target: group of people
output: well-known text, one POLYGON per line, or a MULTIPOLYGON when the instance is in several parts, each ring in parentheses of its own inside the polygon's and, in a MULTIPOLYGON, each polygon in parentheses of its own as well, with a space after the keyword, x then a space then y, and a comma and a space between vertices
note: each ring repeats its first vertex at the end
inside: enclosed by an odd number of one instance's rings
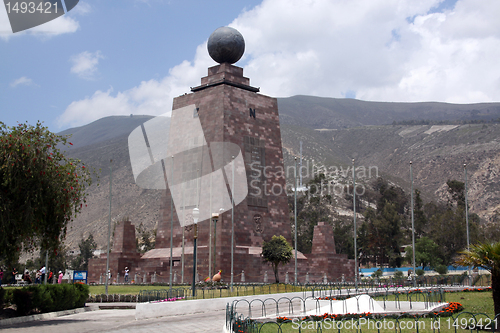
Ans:
MULTIPOLYGON (((27 268, 22 275, 22 279, 25 283, 29 284, 33 283, 33 277, 35 278, 34 281, 35 284, 40 284, 45 281, 46 267, 42 266, 39 270, 35 270, 31 273, 27 268)), ((16 268, 13 268, 10 279, 10 284, 17 284, 16 276, 19 274, 16 268)), ((47 276, 47 283, 56 283, 52 280, 55 278, 54 272, 50 271, 47 276)), ((61 284, 64 275, 62 271, 58 271, 57 284, 61 284)), ((4 272, 2 268, 0 268, 0 287, 4 276, 4 272)))
MULTIPOLYGON (((45 280, 46 269, 45 266, 44 266, 39 269, 39 270, 35 272, 35 283, 39 284, 44 282, 45 280)), ((55 280, 56 276, 52 271, 49 271, 47 277, 47 282, 50 283, 55 283, 54 278, 55 280)), ((59 271, 57 277, 57 283, 60 284, 62 283, 62 279, 64 275, 62 271, 59 271)), ((29 283, 31 283, 31 280, 30 275, 28 270, 26 270, 25 274, 29 280, 23 279, 29 283)))
MULTIPOLYGON (((129 273, 130 271, 128 267, 125 267, 124 274, 124 282, 127 283, 129 282, 129 273)), ((108 281, 112 281, 112 275, 111 270, 108 269, 108 281)))

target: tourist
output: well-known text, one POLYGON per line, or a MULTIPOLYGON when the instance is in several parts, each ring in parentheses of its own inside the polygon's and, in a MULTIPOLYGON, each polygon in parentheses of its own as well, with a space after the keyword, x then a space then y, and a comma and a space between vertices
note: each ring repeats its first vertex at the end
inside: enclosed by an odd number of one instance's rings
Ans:
POLYGON ((18 273, 15 267, 12 272, 11 284, 16 284, 16 276, 18 273))
POLYGON ((59 271, 58 282, 58 284, 61 284, 62 283, 63 275, 62 271, 59 271))
POLYGON ((112 275, 110 270, 108 270, 108 284, 110 284, 111 283, 111 279, 112 275))
POLYGON ((39 271, 40 271, 40 281, 42 284, 45 280, 45 277, 46 269, 44 265, 39 271))
POLYGON ((125 271, 124 278, 125 283, 128 283, 129 271, 128 267, 125 267, 125 271))
POLYGON ((25 270, 23 277, 23 280, 29 284, 33 283, 32 282, 31 277, 29 271, 30 270, 25 270))
POLYGON ((3 270, 4 269, 0 268, 0 288, 2 284, 3 274, 4 276, 3 270))

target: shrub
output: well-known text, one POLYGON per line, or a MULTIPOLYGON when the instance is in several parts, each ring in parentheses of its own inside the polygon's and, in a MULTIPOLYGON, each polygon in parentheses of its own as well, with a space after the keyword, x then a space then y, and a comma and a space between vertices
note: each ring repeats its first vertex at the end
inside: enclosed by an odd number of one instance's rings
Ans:
POLYGON ((26 315, 33 311, 32 293, 24 288, 22 289, 18 289, 14 290, 13 295, 13 301, 16 306, 17 312, 20 315, 26 315))
POLYGON ((85 303, 88 298, 89 294, 89 287, 88 285, 80 284, 74 284, 75 290, 76 290, 75 305, 76 308, 85 306, 85 303))
POLYGON ((374 272, 372 273, 371 277, 374 278, 380 278, 383 274, 383 270, 380 268, 378 269, 374 272))
POLYGON ((4 289, 5 292, 3 300, 3 306, 8 306, 14 303, 13 300, 13 291, 16 289, 4 289))
POLYGON ((19 289, 14 290, 14 303, 16 304, 19 314, 25 315, 36 309, 41 313, 59 311, 81 307, 83 307, 88 297, 89 289, 87 285, 73 284, 60 284, 55 285, 33 285, 19 289))
POLYGON ((6 291, 1 286, 0 288, 0 311, 3 308, 4 302, 6 291))
POLYGON ((394 278, 398 279, 402 279, 404 275, 402 271, 396 270, 395 269, 394 278))
POLYGON ((441 275, 447 274, 448 270, 447 266, 445 265, 437 265, 434 270, 441 275))
POLYGON ((415 274, 416 272, 416 275, 420 277, 423 276, 424 276, 425 272, 423 269, 416 269, 415 274))

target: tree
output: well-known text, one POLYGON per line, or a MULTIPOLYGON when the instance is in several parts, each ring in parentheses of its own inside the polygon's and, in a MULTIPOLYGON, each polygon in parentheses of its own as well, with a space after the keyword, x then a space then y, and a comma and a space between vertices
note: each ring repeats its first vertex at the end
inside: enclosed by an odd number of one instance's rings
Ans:
MULTIPOLYGON (((428 266, 433 269, 437 267, 442 264, 441 253, 440 255, 439 247, 434 241, 427 237, 422 237, 415 242, 415 249, 416 247, 415 257, 416 267, 421 265, 424 269, 427 265, 428 266)), ((411 246, 405 248, 406 254, 407 262, 412 263, 413 261, 413 250, 411 246)))
POLYGON ((415 236, 417 237, 421 237, 425 234, 427 227, 427 219, 424 212, 423 207, 424 205, 420 194, 421 194, 420 190, 416 189, 414 191, 415 196, 414 213, 415 236))
POLYGON ((274 272, 276 283, 279 283, 278 268, 279 264, 287 264, 291 260, 292 256, 293 249, 283 236, 277 236, 275 234, 269 242, 263 242, 262 251, 261 257, 263 257, 264 261, 271 264, 274 272))
MULTIPOLYGON (((298 251, 306 254, 311 252, 314 228, 318 223, 320 221, 325 221, 331 219, 329 207, 324 204, 325 200, 332 200, 326 195, 321 194, 322 183, 325 184, 325 175, 320 173, 307 183, 308 189, 304 195, 300 195, 297 199, 297 228, 298 240, 297 245, 298 251)), ((290 216, 290 223, 293 232, 295 231, 294 214, 294 199, 293 195, 288 197, 290 216)))
POLYGON ((156 229, 154 230, 147 230, 144 226, 142 221, 138 227, 136 227, 136 235, 138 235, 136 238, 136 245, 137 249, 140 253, 144 253, 155 248, 156 240, 156 229))
POLYGON ((95 242, 92 234, 88 234, 90 235, 85 240, 83 239, 80 241, 79 246, 80 253, 72 262, 72 268, 76 270, 81 270, 88 271, 88 265, 89 259, 94 258, 93 252, 96 250, 97 246, 96 242, 95 242))
MULTIPOLYGON (((439 244, 440 251, 443 264, 447 265, 453 262, 454 258, 460 250, 466 246, 466 225, 464 215, 462 209, 453 210, 449 209, 440 214, 434 215, 430 221, 431 229, 430 238, 437 244, 439 244)), ((475 225, 470 220, 470 225, 471 235, 476 233, 475 229, 476 229, 475 225)))
POLYGON ((381 264, 387 263, 392 267, 401 267, 400 245, 401 239, 401 216, 396 212, 395 204, 386 202, 383 206, 382 211, 377 211, 377 213, 370 208, 365 212, 365 219, 368 229, 367 235, 362 238, 361 245, 363 248, 363 254, 371 255, 375 259, 376 263, 381 264))
POLYGON ((447 181, 448 191, 451 196, 451 200, 450 205, 452 202, 456 202, 458 208, 459 207, 465 207, 465 184, 462 182, 455 180, 449 180, 447 181))
POLYGON ((470 245, 470 250, 461 251, 461 255, 456 262, 461 265, 466 266, 482 267, 491 273, 491 284, 495 315, 500 314, 500 242, 495 243, 479 243, 475 245, 470 245))
POLYGON ((85 201, 85 190, 92 182, 88 169, 78 160, 66 158, 59 147, 64 147, 68 142, 66 137, 60 136, 51 132, 39 122, 34 126, 24 123, 14 127, 8 127, 0 121, 0 230, 0 256, 11 257, 22 249, 32 250, 36 247, 47 249, 56 250, 66 235, 67 225, 81 209, 85 201))

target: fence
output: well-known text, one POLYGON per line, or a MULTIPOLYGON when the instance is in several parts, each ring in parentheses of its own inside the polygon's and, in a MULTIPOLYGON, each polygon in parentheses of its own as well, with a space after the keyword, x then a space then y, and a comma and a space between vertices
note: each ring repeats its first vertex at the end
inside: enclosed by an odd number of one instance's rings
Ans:
MULTIPOLYGON (((426 275, 417 277, 417 283, 422 286, 441 284, 463 284, 468 283, 474 285, 480 284, 484 285, 490 278, 490 274, 478 274, 470 276, 471 282, 466 271, 462 274, 438 275, 432 276, 426 275)), ((158 285, 169 285, 169 278, 155 273, 150 274, 144 273, 136 273, 128 277, 127 283, 124 277, 119 274, 112 277, 110 283, 115 284, 128 284, 126 283, 145 285, 153 284, 158 285)), ((371 276, 369 277, 364 277, 358 280, 359 283, 364 283, 373 284, 377 283, 381 284, 386 283, 404 285, 412 285, 414 281, 403 278, 396 278, 393 276, 383 276, 379 277, 371 276)), ((303 285, 314 284, 335 284, 354 285, 354 278, 349 278, 329 279, 325 275, 318 281, 311 281, 308 274, 306 274, 304 281, 299 284, 303 285)), ((235 274, 235 283, 241 284, 245 284, 245 272, 243 271, 239 274, 235 274)), ((258 284, 266 284, 270 283, 267 272, 265 271, 263 277, 263 282, 250 282, 258 284)), ((105 275, 101 275, 98 280, 91 283, 93 284, 105 284, 105 275)), ((287 284, 291 283, 293 279, 286 272, 284 282, 287 284)), ((173 284, 177 286, 180 282, 175 271, 173 278, 173 284)), ((199 277, 196 283, 202 283, 199 277)))
POLYGON ((492 318, 483 313, 478 313, 463 312, 447 317, 440 317, 432 314, 427 317, 417 316, 408 317, 403 315, 390 319, 382 317, 346 318, 338 320, 308 321, 290 321, 278 322, 274 321, 260 322, 241 316, 237 316, 225 327, 229 332, 242 333, 259 333, 264 332, 268 333, 273 332, 279 333, 292 332, 364 332, 436 332, 475 332, 477 333, 486 331, 493 332, 500 332, 499 314, 492 318))
MULTIPOLYGON (((235 284, 232 289, 226 284, 217 284, 205 283, 196 286, 195 298, 200 299, 244 296, 277 293, 304 291, 308 291, 315 288, 311 285, 305 286, 296 286, 284 284, 235 284)), ((193 298, 192 295, 193 292, 191 287, 176 287, 171 289, 147 290, 141 290, 139 294, 139 302, 146 302, 162 300, 176 297, 193 298)))
MULTIPOLYGON (((307 311, 315 310, 318 314, 320 307, 319 299, 311 296, 305 298, 297 297, 290 298, 284 297, 278 299, 268 298, 248 301, 244 299, 234 301, 226 306, 226 330, 239 333, 248 332, 254 333, 267 332, 350 332, 354 330, 358 332, 457 332, 465 330, 470 332, 491 331, 498 331, 498 315, 493 318, 483 313, 461 312, 455 315, 446 311, 422 313, 403 313, 391 316, 367 314, 359 315, 351 314, 326 317, 322 314, 303 317, 307 311), (270 317, 277 318, 270 321, 270 317)), ((393 308, 401 308, 401 302, 405 300, 410 302, 409 307, 412 308, 412 302, 424 302, 426 310, 445 302, 444 288, 428 290, 405 290, 397 289, 371 294, 381 296, 384 311, 390 302, 393 308), (392 295, 393 300, 388 301, 388 297, 392 295)), ((357 305, 359 313, 359 298, 356 297, 357 305)), ((343 297, 335 293, 336 300, 343 297)), ((334 299, 330 298, 330 309, 334 299)), ((322 307, 324 312, 324 301, 322 307)))
MULTIPOLYGON (((342 280, 338 282, 334 282, 317 284, 299 284, 296 286, 289 284, 257 284, 253 283, 245 284, 234 284, 232 290, 227 283, 200 283, 196 285, 195 299, 231 297, 235 297, 276 293, 295 292, 301 292, 304 294, 310 294, 314 297, 328 297, 336 295, 343 295, 348 296, 360 293, 370 293, 390 290, 396 288, 405 293, 413 288, 413 281, 401 280, 390 278, 385 279, 364 279, 359 282, 357 291, 354 288, 354 281, 350 281, 342 280)), ((139 298, 139 302, 143 302, 156 301, 176 297, 192 298, 192 288, 188 286, 184 287, 177 286, 171 290, 167 289, 147 290, 140 291, 139 298)), ((460 287, 470 286, 469 280, 463 275, 455 276, 439 276, 419 277, 417 280, 417 286, 422 288, 455 286, 460 287)), ((476 285, 485 286, 489 286, 491 281, 491 275, 483 275, 476 281, 476 285)))
POLYGON ((87 300, 88 303, 92 303, 123 302, 135 302, 133 303, 140 302, 140 300, 139 295, 134 295, 126 294, 128 295, 118 294, 96 294, 94 295, 89 295, 89 297, 87 300))

